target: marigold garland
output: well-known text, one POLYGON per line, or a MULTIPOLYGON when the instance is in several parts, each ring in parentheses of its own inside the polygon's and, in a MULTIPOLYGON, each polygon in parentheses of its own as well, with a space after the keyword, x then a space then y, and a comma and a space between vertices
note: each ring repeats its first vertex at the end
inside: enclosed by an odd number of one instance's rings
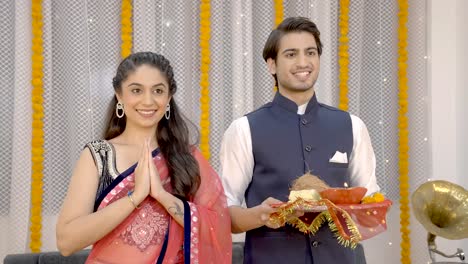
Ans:
POLYGON ((121 58, 125 58, 131 54, 132 50, 132 0, 122 0, 121 7, 121 58))
POLYGON ((200 119, 200 149, 204 157, 209 160, 210 158, 210 147, 209 143, 210 131, 210 93, 209 89, 210 53, 210 16, 210 0, 202 0, 200 3, 200 34, 199 38, 200 52, 200 105, 201 112, 200 119))
POLYGON ((31 97, 32 109, 32 129, 31 152, 31 161, 32 165, 31 178, 31 194, 30 229, 30 241, 29 246, 32 253, 40 252, 41 246, 42 214, 43 188, 43 163, 44 159, 43 154, 44 153, 43 146, 44 142, 43 121, 44 114, 43 103, 43 54, 43 49, 42 28, 43 24, 42 5, 42 0, 32 0, 31 8, 32 26, 32 78, 31 82, 32 86, 32 93, 31 97))
MULTIPOLYGON (((275 25, 274 28, 278 28, 277 27, 283 20, 284 14, 283 1, 281 0, 274 0, 275 22, 274 20, 275 25)), ((277 92, 278 90, 278 86, 277 88, 276 83, 272 91, 277 92)))
POLYGON ((399 11, 398 15, 399 19, 398 36, 399 41, 398 46, 398 58, 399 92, 399 109, 398 113, 399 129, 399 151, 400 193, 400 222, 401 244, 401 264, 411 264, 411 254, 410 231, 409 227, 410 221, 409 194, 409 137, 407 112, 408 110, 408 93, 407 64, 407 38, 408 4, 408 0, 399 0, 398 3, 399 7, 399 11))
POLYGON ((275 27, 279 25, 283 20, 284 13, 283 8, 283 1, 281 0, 274 0, 275 18, 275 27))
POLYGON ((339 70, 339 101, 338 108, 347 111, 348 109, 348 90, 349 68, 348 70, 349 62, 348 44, 349 40, 348 38, 349 24, 349 7, 350 3, 349 0, 340 0, 339 28, 340 35, 339 40, 338 58, 339 70))

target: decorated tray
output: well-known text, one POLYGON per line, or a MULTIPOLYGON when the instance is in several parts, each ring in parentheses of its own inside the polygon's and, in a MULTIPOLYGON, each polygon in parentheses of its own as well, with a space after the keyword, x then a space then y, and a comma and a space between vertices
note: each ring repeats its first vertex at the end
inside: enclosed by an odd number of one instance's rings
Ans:
POLYGON ((315 234, 323 225, 327 225, 336 236, 339 242, 344 246, 353 248, 361 241, 372 237, 383 232, 387 229, 386 220, 386 215, 392 203, 390 200, 386 199, 376 202, 372 202, 348 204, 337 204, 327 199, 322 199, 314 201, 306 200, 300 198, 292 202, 283 203, 270 205, 279 210, 271 215, 269 220, 280 225, 288 224, 294 226, 300 231, 306 233, 315 234), (296 211, 302 211, 307 213, 300 217, 296 217, 296 211))

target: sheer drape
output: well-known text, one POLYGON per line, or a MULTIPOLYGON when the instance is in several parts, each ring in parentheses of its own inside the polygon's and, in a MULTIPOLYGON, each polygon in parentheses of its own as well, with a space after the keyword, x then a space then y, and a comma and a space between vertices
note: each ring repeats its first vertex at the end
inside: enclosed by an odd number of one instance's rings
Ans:
POLYGON ((0 77, 3 87, 0 91, 1 98, 0 109, 0 118, 1 130, 0 137, 2 145, 0 152, 0 167, 2 174, 0 186, 1 197, 0 202, 0 259, 8 252, 20 252, 26 249, 28 233, 30 194, 31 162, 30 146, 31 136, 31 97, 30 93, 31 65, 30 59, 31 41, 31 26, 30 5, 25 1, 9 1, 0 6, 0 26, 2 34, 0 34, 0 45, 4 48, 0 49, 1 58, 0 67, 2 71, 0 77))
MULTIPOLYGON (((100 136, 105 126, 105 118, 113 94, 111 80, 120 58, 120 1, 65 0, 61 1, 43 0, 44 28, 44 123, 45 141, 43 221, 43 251, 55 250, 55 219, 66 191, 73 165, 85 143, 100 136)), ((28 251, 31 162, 30 158, 31 120, 30 78, 31 74, 30 1, 5 1, 0 7, 0 33, 2 82, 0 112, 1 134, 0 167, 3 173, 0 189, 3 197, 0 201, 0 258, 9 253, 28 251)), ((399 199, 397 111, 398 103, 397 48, 397 4, 393 1, 378 1, 352 0, 350 9, 349 20, 350 55, 349 110, 363 119, 369 129, 377 159, 377 178, 384 192, 395 201, 399 199)), ((210 141, 213 167, 219 168, 218 154, 222 135, 233 119, 237 118, 270 100, 274 94, 273 81, 261 56, 263 45, 274 23, 273 1, 232 1, 212 0, 211 5, 211 69, 210 73, 211 121, 210 141)), ((179 90, 175 98, 185 115, 197 125, 200 116, 199 89, 199 10, 197 1, 133 0, 134 51, 150 50, 161 53, 169 58, 174 67, 179 90)), ((425 48, 426 40, 424 23, 426 14, 424 2, 412 0, 410 4, 409 31, 409 59, 411 146, 410 152, 412 189, 427 179, 430 147, 424 139, 427 135, 426 74, 425 48)), ((284 16, 307 16, 318 24, 324 46, 321 62, 321 72, 316 87, 319 101, 337 106, 338 96, 338 66, 337 62, 339 1, 301 0, 284 1, 284 16)), ((368 264, 382 261, 382 253, 391 264, 399 261, 399 208, 396 202, 389 216, 389 231, 365 243, 368 264)), ((413 258, 425 259, 424 232, 413 219, 413 258)))

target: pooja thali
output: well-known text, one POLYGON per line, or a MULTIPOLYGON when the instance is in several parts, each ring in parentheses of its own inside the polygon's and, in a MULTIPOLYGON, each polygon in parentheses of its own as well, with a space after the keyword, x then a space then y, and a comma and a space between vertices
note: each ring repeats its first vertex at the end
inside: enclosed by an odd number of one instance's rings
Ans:
POLYGON ((329 227, 343 246, 354 247, 361 241, 374 236, 386 230, 386 215, 392 204, 391 200, 385 199, 380 193, 377 200, 363 197, 366 191, 363 187, 353 189, 331 188, 324 193, 320 192, 321 198, 313 201, 300 198, 292 201, 270 205, 272 207, 278 209, 276 213, 271 214, 270 220, 281 225, 288 224, 294 226, 301 232, 313 234, 327 222, 329 227), (316 213, 311 215, 307 214, 303 216, 296 216, 296 211, 302 211, 306 213, 316 213))

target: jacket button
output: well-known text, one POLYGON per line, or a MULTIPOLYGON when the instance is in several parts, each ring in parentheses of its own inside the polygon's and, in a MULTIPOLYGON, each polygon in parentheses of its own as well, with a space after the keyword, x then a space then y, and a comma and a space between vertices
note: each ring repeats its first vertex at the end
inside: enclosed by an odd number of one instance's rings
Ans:
POLYGON ((310 145, 307 145, 305 148, 306 151, 309 152, 313 149, 312 148, 310 145))
POLYGON ((309 122, 305 119, 302 119, 301 122, 304 126, 305 125, 309 122))
POLYGON ((318 247, 319 243, 320 242, 314 241, 312 243, 312 247, 318 247))

